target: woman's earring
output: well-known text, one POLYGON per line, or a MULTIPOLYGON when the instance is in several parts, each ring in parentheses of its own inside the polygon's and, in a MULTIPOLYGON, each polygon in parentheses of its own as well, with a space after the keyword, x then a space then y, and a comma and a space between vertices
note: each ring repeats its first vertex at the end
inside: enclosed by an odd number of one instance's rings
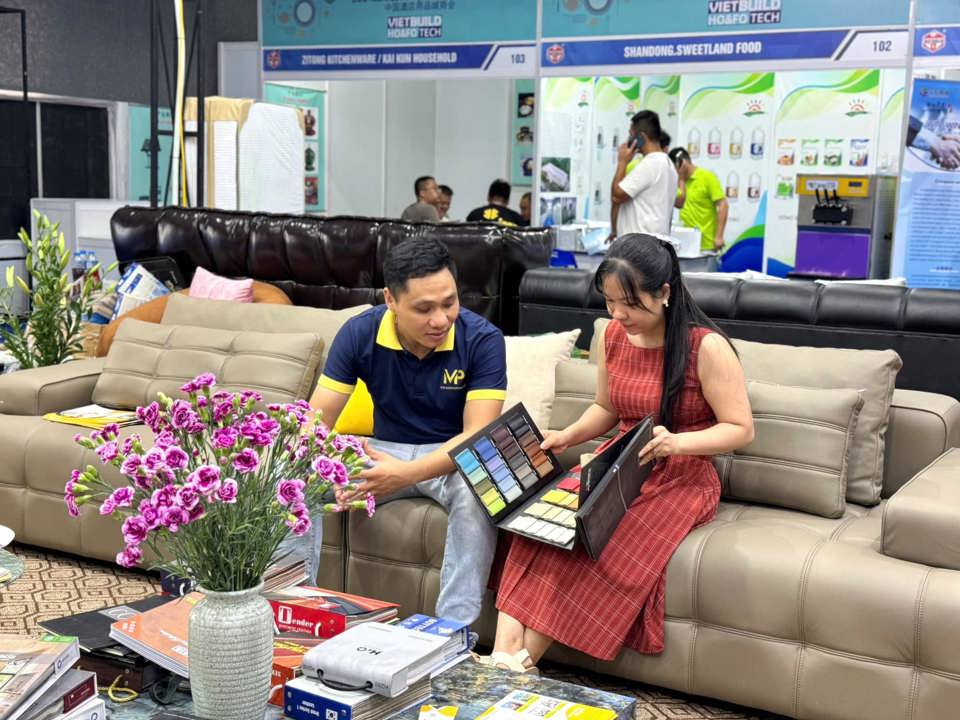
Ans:
POLYGON ((669 301, 667 300, 665 300, 663 304, 664 308, 665 308, 669 307, 669 301))

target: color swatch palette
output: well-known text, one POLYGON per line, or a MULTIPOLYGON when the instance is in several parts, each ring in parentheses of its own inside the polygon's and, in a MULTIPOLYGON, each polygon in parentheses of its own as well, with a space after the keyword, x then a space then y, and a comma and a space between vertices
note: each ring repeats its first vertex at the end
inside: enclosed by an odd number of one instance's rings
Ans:
POLYGON ((578 472, 564 473, 554 453, 540 449, 543 438, 522 404, 518 404, 448 454, 495 526, 570 551, 578 541, 590 557, 597 560, 630 505, 640 493, 653 463, 639 464, 639 453, 652 437, 653 418, 649 416, 611 442, 578 472))
POLYGON ((514 532, 565 547, 572 547, 576 531, 575 515, 580 503, 579 490, 580 484, 578 475, 565 476, 553 452, 541 450, 542 435, 521 403, 512 408, 465 443, 451 452, 450 456, 493 522, 498 526, 514 532))
POLYGON ((491 517, 496 517, 512 503, 523 497, 524 493, 555 471, 558 466, 556 458, 540 449, 542 437, 524 411, 514 412, 515 408, 470 440, 467 446, 455 450, 454 461, 491 517))

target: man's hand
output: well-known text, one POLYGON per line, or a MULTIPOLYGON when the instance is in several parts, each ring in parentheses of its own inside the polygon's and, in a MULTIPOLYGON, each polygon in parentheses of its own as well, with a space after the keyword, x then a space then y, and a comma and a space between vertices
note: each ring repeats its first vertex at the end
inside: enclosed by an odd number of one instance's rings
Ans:
POLYGON ((368 493, 374 495, 376 499, 380 500, 414 483, 409 476, 409 463, 400 460, 386 453, 381 452, 370 447, 369 443, 365 439, 363 448, 368 457, 374 462, 373 466, 361 471, 357 488, 354 492, 337 491, 337 501, 343 503, 365 497, 368 493))
POLYGON ((715 249, 719 251, 724 247, 725 243, 723 236, 718 234, 714 239, 713 243, 715 249))
POLYGON ((624 165, 629 163, 637 153, 637 148, 636 143, 629 139, 628 141, 620 145, 618 149, 618 162, 624 165))
POLYGON ((930 152, 944 169, 955 169, 960 166, 960 139, 952 136, 946 136, 942 137, 937 137, 935 141, 931 143, 930 152))

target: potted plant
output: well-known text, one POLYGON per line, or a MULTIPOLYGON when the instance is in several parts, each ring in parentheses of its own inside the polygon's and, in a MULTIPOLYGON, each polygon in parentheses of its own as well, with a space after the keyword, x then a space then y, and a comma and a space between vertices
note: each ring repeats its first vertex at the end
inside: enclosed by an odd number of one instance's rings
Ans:
POLYGON ((195 710, 201 717, 261 720, 268 697, 272 662, 273 617, 269 604, 260 594, 263 575, 282 540, 290 533, 301 537, 311 529, 313 512, 337 512, 356 509, 374 514, 373 496, 343 504, 323 502, 329 491, 356 489, 351 481, 367 460, 359 439, 330 432, 323 424, 310 422, 310 406, 304 401, 268 405, 265 411, 256 409, 263 398, 255 391, 231 392, 215 391, 216 377, 206 372, 181 387, 188 399, 174 400, 162 394, 148 406, 136 408, 138 417, 154 433, 153 447, 147 449, 141 435, 121 438, 116 424, 74 440, 96 453, 102 463, 114 466, 127 481, 116 488, 105 481, 93 465, 73 472, 64 490, 69 515, 77 517, 83 504, 99 506, 99 514, 125 516, 122 526, 125 549, 117 555, 117 563, 130 568, 142 562, 146 546, 159 558, 156 567, 194 581, 205 598, 191 610, 189 628, 189 669, 195 710))
POLYGON ((0 297, 0 337, 6 349, 16 360, 21 368, 32 368, 58 364, 78 355, 83 351, 83 322, 103 290, 99 265, 86 269, 76 278, 71 277, 70 261, 71 257, 58 223, 52 225, 46 216, 34 211, 37 222, 37 233, 33 238, 22 227, 18 235, 26 251, 25 262, 30 281, 15 274, 13 265, 6 268, 6 287, 0 297), (17 315, 11 307, 12 293, 17 287, 25 293, 30 305, 26 319, 17 315))

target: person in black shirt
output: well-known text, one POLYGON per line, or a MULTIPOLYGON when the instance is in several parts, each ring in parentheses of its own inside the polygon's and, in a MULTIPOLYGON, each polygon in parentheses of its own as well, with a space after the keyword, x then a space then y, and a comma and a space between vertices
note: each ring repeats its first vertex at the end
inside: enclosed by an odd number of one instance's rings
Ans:
POLYGON ((503 179, 497 179, 491 183, 488 193, 488 204, 471 211, 466 218, 466 222, 495 222, 508 226, 520 226, 524 224, 521 215, 508 207, 511 190, 511 185, 503 179))

